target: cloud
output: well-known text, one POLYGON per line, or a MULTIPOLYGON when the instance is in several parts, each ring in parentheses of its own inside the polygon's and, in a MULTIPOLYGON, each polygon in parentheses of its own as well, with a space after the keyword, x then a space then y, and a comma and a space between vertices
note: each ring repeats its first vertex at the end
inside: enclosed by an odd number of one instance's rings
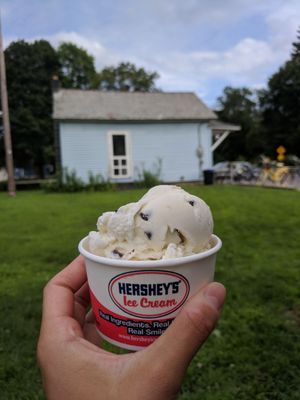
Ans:
MULTIPOLYGON (((62 41, 72 42, 85 49, 94 56, 97 70, 109 65, 116 65, 122 61, 129 61, 149 71, 157 71, 160 75, 157 85, 165 91, 194 91, 206 99, 221 94, 224 85, 256 87, 261 87, 288 57, 300 23, 300 0, 272 0, 265 2, 258 0, 226 0, 226 4, 221 0, 143 0, 132 0, 109 2, 90 0, 88 5, 79 5, 78 0, 74 0, 73 13, 67 16, 66 2, 61 0, 60 13, 55 20, 45 24, 45 20, 58 4, 59 0, 51 0, 52 8, 45 11, 41 2, 35 0, 26 6, 23 12, 19 11, 19 19, 26 14, 35 28, 35 32, 28 31, 28 23, 24 28, 27 33, 25 40, 46 39, 56 47, 62 41), (30 14, 28 10, 34 2, 35 8, 30 14), (47 32, 45 27, 51 25, 51 30, 47 32)), ((21 0, 6 0, 6 14, 13 18, 21 7, 15 7, 13 13, 10 4, 21 4, 21 0)), ((21 27, 17 20, 9 20, 8 26, 21 27)), ((15 29, 15 35, 19 32, 15 29)))
MULTIPOLYGON (((69 32, 63 31, 51 35, 47 35, 31 37, 26 39, 27 42, 31 43, 37 40, 43 39, 48 41, 54 48, 58 47, 60 43, 65 42, 71 42, 84 49, 90 54, 94 57, 97 69, 101 69, 105 66, 111 65, 115 65, 121 61, 121 57, 116 53, 106 48, 102 43, 97 40, 86 37, 75 32, 69 32)), ((17 38, 10 37, 5 39, 5 48, 12 42, 18 40, 17 38)))
POLYGON ((291 52, 292 46, 292 42, 296 39, 297 35, 297 31, 300 26, 300 4, 299 0, 290 0, 281 4, 281 6, 275 9, 267 15, 266 22, 268 26, 271 46, 279 53, 281 59, 286 59, 291 52))
POLYGON ((191 52, 176 52, 170 53, 166 56, 162 55, 157 55, 147 62, 159 71, 161 78, 159 82, 163 88, 179 90, 191 89, 197 87, 207 87, 214 80, 224 80, 233 85, 257 85, 262 81, 268 68, 272 67, 273 61, 276 56, 268 43, 250 38, 245 38, 232 47, 227 50, 218 52, 207 52, 203 51, 191 52))
MULTIPOLYGON (((56 48, 62 42, 71 42, 85 49, 94 56, 98 70, 108 65, 116 65, 122 61, 130 61, 139 67, 143 67, 149 71, 157 71, 160 77, 157 83, 162 90, 169 91, 194 91, 204 98, 209 96, 209 88, 213 81, 224 81, 231 85, 261 86, 266 74, 266 70, 272 66, 276 55, 268 43, 250 38, 241 39, 235 46, 223 51, 185 51, 156 52, 147 56, 135 54, 131 56, 130 52, 126 55, 110 50, 97 40, 93 40, 74 32, 61 32, 44 37, 56 48)), ((40 39, 38 36, 27 41, 32 41, 40 39)))
POLYGON ((245 38, 229 49, 225 51, 213 52, 202 51, 184 52, 157 53, 151 54, 146 57, 136 55, 132 56, 129 52, 125 60, 123 55, 113 52, 106 48, 98 40, 91 40, 74 32, 61 32, 54 35, 44 38, 48 40, 56 47, 63 41, 70 41, 85 49, 94 56, 96 64, 98 68, 112 64, 116 65, 119 61, 130 61, 149 70, 157 70, 161 77, 160 82, 163 88, 165 84, 169 87, 173 84, 175 88, 180 88, 184 90, 184 84, 191 88, 197 80, 203 81, 219 78, 237 81, 245 79, 260 79, 260 71, 265 69, 266 65, 272 64, 273 59, 275 57, 271 48, 266 42, 255 40, 251 38, 245 38))
POLYGON ((60 32, 50 36, 44 37, 44 39, 48 40, 56 49, 61 42, 71 42, 75 44, 79 47, 83 48, 90 54, 94 56, 95 60, 96 67, 99 69, 105 66, 110 65, 116 65, 120 60, 119 55, 108 49, 100 42, 94 39, 90 39, 79 34, 75 32, 60 32))
POLYGON ((212 26, 216 23, 228 25, 239 19, 274 9, 280 2, 280 0, 272 0, 268 2, 263 2, 260 0, 226 0, 226 6, 223 0, 171 0, 148 0, 142 2, 139 0, 132 0, 131 3, 131 15, 134 16, 141 13, 148 16, 150 20, 154 17, 161 22, 183 25, 186 26, 186 23, 195 24, 203 24, 212 26))

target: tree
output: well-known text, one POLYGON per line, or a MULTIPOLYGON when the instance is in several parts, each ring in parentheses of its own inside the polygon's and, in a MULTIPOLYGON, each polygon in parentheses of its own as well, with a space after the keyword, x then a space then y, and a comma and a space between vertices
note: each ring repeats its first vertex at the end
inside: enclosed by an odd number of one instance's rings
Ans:
POLYGON ((222 96, 217 99, 218 103, 218 107, 217 116, 223 121, 241 125, 242 129, 239 131, 230 133, 229 137, 217 148, 215 156, 217 161, 225 160, 250 159, 248 160, 254 159, 257 155, 261 153, 264 145, 263 139, 259 133, 259 114, 257 108, 257 104, 252 91, 247 88, 239 88, 225 87, 222 96))
POLYGON ((292 49, 292 55, 291 53, 292 59, 298 59, 299 62, 300 60, 300 27, 298 30, 297 37, 297 41, 292 43, 293 48, 292 49))
POLYGON ((124 63, 124 62, 115 67, 112 66, 104 68, 99 74, 98 77, 98 86, 100 90, 108 90, 137 92, 147 92, 157 90, 155 86, 155 80, 160 76, 155 72, 148 72, 143 69, 145 68, 138 68, 133 64, 128 62, 124 63))
POLYGON ((78 47, 72 43, 63 43, 58 47, 57 52, 59 60, 61 66, 60 73, 62 85, 65 88, 71 88, 90 89, 95 87, 96 81, 96 72, 94 64, 94 60, 93 56, 89 55, 85 49, 78 47))
POLYGON ((262 112, 262 125, 269 144, 269 155, 276 156, 276 149, 280 144, 287 148, 287 153, 294 154, 300 157, 300 38, 298 35, 298 42, 293 43, 293 50, 291 58, 269 79, 267 89, 261 93, 260 101, 262 112))
POLYGON ((36 41, 31 44, 22 40, 20 41, 12 42, 5 51, 7 78, 8 96, 10 113, 13 147, 15 163, 16 167, 30 168, 38 172, 42 177, 43 173, 43 167, 46 163, 53 162, 54 157, 53 142, 54 143, 52 117, 51 119, 52 109, 51 79, 53 75, 58 73, 59 65, 57 56, 55 51, 47 41, 43 40, 36 41))

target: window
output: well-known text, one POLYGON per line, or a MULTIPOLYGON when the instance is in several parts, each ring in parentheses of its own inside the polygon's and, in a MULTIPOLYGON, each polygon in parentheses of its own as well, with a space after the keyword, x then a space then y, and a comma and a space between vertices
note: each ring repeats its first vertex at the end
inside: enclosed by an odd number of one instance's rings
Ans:
POLYGON ((131 173, 130 145, 129 144, 129 132, 109 132, 109 144, 110 166, 110 176, 113 178, 125 178, 130 177, 131 173))

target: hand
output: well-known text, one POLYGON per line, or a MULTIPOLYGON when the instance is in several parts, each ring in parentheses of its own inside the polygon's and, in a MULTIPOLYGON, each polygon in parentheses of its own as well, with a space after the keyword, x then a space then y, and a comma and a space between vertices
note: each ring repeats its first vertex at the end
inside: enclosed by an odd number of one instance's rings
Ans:
POLYGON ((80 256, 48 282, 44 290, 43 315, 40 336, 38 344, 38 358, 42 373, 44 387, 48 400, 120 400, 124 399, 161 400, 174 399, 178 393, 185 373, 192 358, 215 327, 225 298, 225 289, 220 283, 212 283, 207 285, 189 300, 164 334, 148 347, 138 352, 119 355, 108 352, 97 346, 101 341, 96 329, 91 313, 85 314, 89 303, 89 296, 84 261, 80 256))

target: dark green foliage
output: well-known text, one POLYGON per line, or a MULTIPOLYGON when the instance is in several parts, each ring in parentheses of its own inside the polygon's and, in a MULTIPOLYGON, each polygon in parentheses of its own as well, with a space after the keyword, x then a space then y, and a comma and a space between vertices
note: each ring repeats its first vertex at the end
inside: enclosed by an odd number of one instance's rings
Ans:
POLYGON ((258 92, 255 97, 254 92, 246 88, 225 88, 223 94, 218 100, 220 109, 217 114, 222 120, 242 125, 242 131, 231 133, 216 151, 215 161, 243 159, 254 160, 259 154, 265 154, 275 159, 277 155, 276 150, 278 146, 283 145, 287 150, 287 154, 300 156, 300 41, 300 29, 296 40, 293 44, 292 54, 290 59, 274 74, 269 79, 267 88, 258 92))
POLYGON ((136 169, 138 176, 138 181, 135 182, 135 186, 139 188, 150 188, 157 185, 161 184, 161 176, 162 160, 159 158, 153 167, 152 171, 148 170, 143 167, 141 171, 138 167, 136 169))
MULTIPOLYGON (((53 125, 51 116, 52 112, 51 81, 53 75, 58 73, 59 66, 56 52, 46 40, 40 40, 33 43, 27 43, 23 41, 12 42, 5 51, 7 78, 8 97, 9 103, 13 148, 15 163, 15 167, 25 167, 30 168, 41 176, 43 175, 43 165, 54 162, 54 147, 53 125)), ((2 146, 4 141, 0 141, 2 146)))
MULTIPOLYGON (((57 76, 61 81, 62 87, 86 89, 97 88, 108 90, 151 91, 155 89, 154 80, 158 78, 158 74, 154 72, 148 72, 129 63, 122 63, 115 67, 104 68, 98 75, 95 70, 94 59, 85 49, 78 47, 72 43, 61 43, 56 52, 47 41, 41 40, 30 43, 20 40, 10 44, 5 51, 9 102, 14 158, 16 167, 29 169, 33 174, 43 177, 43 168, 45 164, 55 164, 53 123, 52 118, 52 92, 51 83, 53 76, 57 76)), ((4 165, 4 144, 0 137, 0 166, 4 165)))
POLYGON ((285 63, 269 80, 267 89, 261 93, 260 100, 262 115, 262 126, 263 132, 268 141, 268 150, 269 155, 276 155, 276 148, 280 145, 285 146, 288 153, 300 156, 300 68, 299 55, 298 58, 295 57, 285 63))
POLYGON ((78 177, 75 170, 70 171, 66 168, 59 173, 56 179, 49 181, 45 182, 42 188, 47 192, 75 192, 84 191, 85 185, 82 179, 78 177))
POLYGON ((58 47, 57 54, 59 59, 60 65, 60 72, 62 87, 65 88, 70 88, 89 89, 94 88, 96 80, 96 72, 94 64, 94 60, 93 56, 89 55, 85 49, 79 47, 72 43, 63 43, 58 47))
POLYGON ((160 180, 159 179, 156 175, 149 171, 145 170, 143 170, 142 173, 141 180, 137 182, 137 186, 140 187, 150 188, 153 186, 159 185, 160 184, 160 180))
POLYGON ((260 154, 264 152, 264 140, 259 132, 259 112, 257 108, 257 104, 254 92, 247 88, 239 88, 225 87, 224 91, 222 96, 218 98, 218 109, 217 114, 221 121, 234 123, 241 126, 241 131, 234 132, 230 133, 229 137, 218 147, 215 153, 215 161, 224 160, 234 161, 240 159, 252 160, 260 154))
POLYGON ((299 27, 297 37, 297 41, 292 43, 292 59, 297 59, 300 64, 300 29, 299 27))
MULTIPOLYGON (((216 279, 226 285, 228 294, 222 317, 215 331, 192 362, 184 382, 179 400, 274 400, 300 400, 299 360, 300 356, 300 258, 299 237, 300 215, 300 193, 296 191, 222 186, 186 186, 188 191, 203 198, 211 207, 215 222, 215 232, 223 240, 223 247, 217 257, 216 279)), ((135 201, 144 194, 146 190, 132 190, 115 193, 105 192, 94 193, 46 194, 42 192, 21 192, 13 199, 0 192, 0 222, 0 319, 0 375, 1 399, 14 400, 44 399, 35 354, 41 314, 42 289, 48 280, 78 254, 77 243, 94 227, 98 216, 105 211, 117 209, 123 204, 135 201)))
POLYGON ((101 174, 93 175, 90 171, 88 175, 88 183, 86 187, 88 191, 105 191, 114 190, 116 189, 116 185, 108 179, 105 179, 101 174))
POLYGON ((134 64, 127 62, 123 62, 116 67, 112 66, 104 68, 98 75, 98 85, 99 89, 104 90, 126 91, 135 92, 135 91, 142 92, 147 92, 156 90, 155 81, 159 76, 156 72, 147 72, 142 68, 137 68, 134 64))
POLYGON ((0 181, 0 192, 3 191, 7 191, 8 182, 6 181, 0 181))
POLYGON ((70 171, 65 167, 62 172, 58 173, 56 179, 46 181, 41 187, 47 192, 56 192, 65 193, 87 191, 106 191, 115 189, 115 184, 104 178, 101 174, 94 175, 89 171, 89 176, 88 183, 85 183, 82 179, 78 177, 75 170, 70 171))

